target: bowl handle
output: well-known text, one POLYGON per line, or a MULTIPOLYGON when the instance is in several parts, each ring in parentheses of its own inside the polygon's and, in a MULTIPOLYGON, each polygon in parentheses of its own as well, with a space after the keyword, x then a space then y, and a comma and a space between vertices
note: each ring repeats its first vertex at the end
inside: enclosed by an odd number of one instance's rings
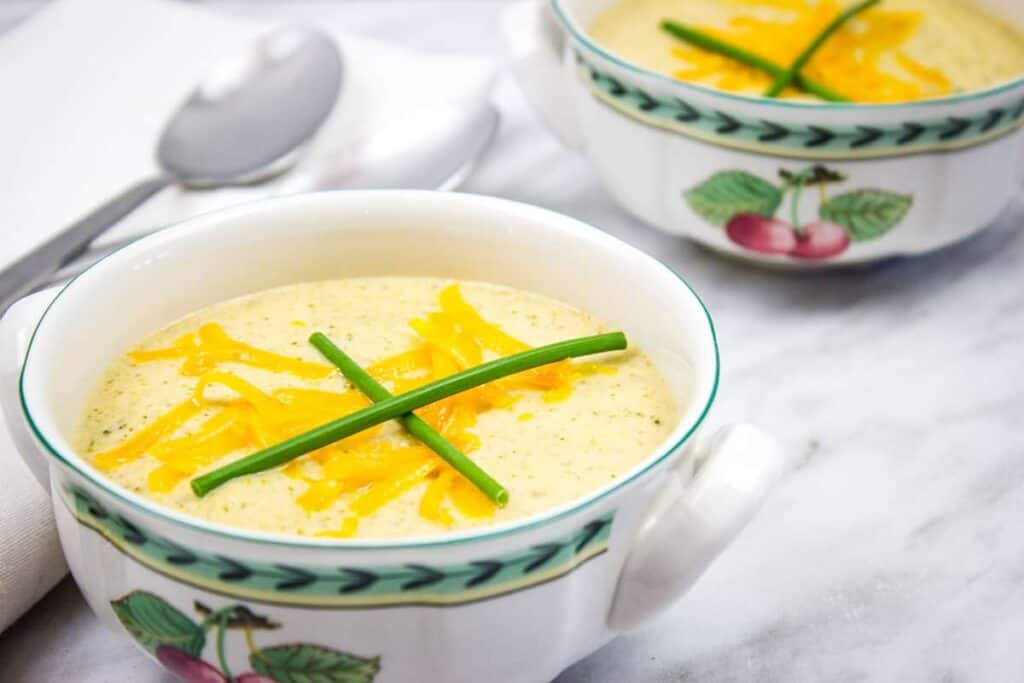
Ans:
POLYGON ((634 541, 619 581, 608 620, 609 626, 617 631, 632 628, 667 607, 689 589, 711 563, 751 520, 769 491, 785 470, 786 462, 776 440, 751 425, 735 425, 721 429, 709 438, 699 438, 679 467, 671 472, 669 482, 654 501, 634 541), (690 477, 686 471, 687 466, 694 470, 690 477))
POLYGON ((562 64, 562 55, 565 47, 566 37, 547 0, 527 0, 508 7, 502 14, 501 23, 507 61, 529 104, 540 113, 544 121, 563 143, 570 148, 579 149, 583 143, 575 115, 576 108, 570 88, 571 83, 562 64))
POLYGON ((43 314, 62 287, 54 287, 28 296, 14 303, 7 311, 0 322, 0 406, 14 445, 29 469, 45 490, 49 492, 49 471, 47 463, 29 430, 22 410, 19 387, 21 371, 31 338, 43 314))

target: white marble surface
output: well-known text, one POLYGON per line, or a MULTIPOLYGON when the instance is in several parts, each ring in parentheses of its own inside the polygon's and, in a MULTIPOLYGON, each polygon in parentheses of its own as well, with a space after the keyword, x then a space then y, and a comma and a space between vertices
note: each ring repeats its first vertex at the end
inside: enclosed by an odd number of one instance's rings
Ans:
MULTIPOLYGON (((505 119, 497 145, 465 189, 547 206, 593 223, 663 259, 691 282, 709 306, 718 325, 724 361, 723 383, 712 424, 745 418, 772 429, 798 456, 799 463, 754 522, 689 595, 654 622, 618 640, 561 675, 556 683, 761 681, 783 683, 895 681, 902 683, 1014 683, 1024 680, 1024 273, 1024 201, 995 226, 969 243, 920 259, 844 273, 797 275, 754 270, 643 226, 612 205, 583 160, 563 151, 527 112, 518 91, 504 80, 496 96, 505 119)), ((0 682, 167 682, 125 639, 104 631, 90 614, 72 583, 66 581, 0 639, 0 682)), ((484 0, 304 3, 228 3, 231 11, 312 21, 429 47, 497 53, 497 2, 484 0)), ((31 8, 32 3, 0 1, 0 29, 31 8)))

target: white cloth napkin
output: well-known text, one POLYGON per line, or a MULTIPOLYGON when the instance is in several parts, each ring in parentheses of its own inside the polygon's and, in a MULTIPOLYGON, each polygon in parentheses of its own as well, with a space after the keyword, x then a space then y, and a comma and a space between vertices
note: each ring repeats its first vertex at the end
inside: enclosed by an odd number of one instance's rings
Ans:
POLYGON ((6 425, 0 417, 0 537, 0 633, 44 595, 67 571, 57 536, 49 497, 14 451, 14 447, 6 425))
MULTIPOLYGON (((56 0, 0 40, 0 84, 2 119, 0 145, 4 169, 0 185, 0 265, 5 265, 120 190, 154 172, 153 150, 163 123, 216 60, 229 55, 272 26, 164 0, 56 0)), ((487 99, 496 73, 493 63, 474 57, 417 52, 350 35, 335 36, 345 61, 345 81, 337 106, 300 163, 305 169, 353 144, 386 121, 403 118, 415 126, 415 109, 440 102, 475 108, 487 99)), ((0 426, 0 632, 43 595, 65 573, 46 494, 19 460, 4 424, 0 426)), ((111 242, 226 205, 287 191, 288 177, 257 188, 193 192, 173 188, 159 194, 97 242, 111 242)))

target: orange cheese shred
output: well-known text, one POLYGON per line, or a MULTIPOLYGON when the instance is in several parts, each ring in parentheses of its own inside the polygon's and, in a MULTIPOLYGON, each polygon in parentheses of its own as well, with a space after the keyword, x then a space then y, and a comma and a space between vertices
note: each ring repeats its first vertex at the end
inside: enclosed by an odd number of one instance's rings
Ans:
POLYGON ((370 514, 415 486, 424 482, 439 466, 439 462, 435 458, 430 461, 396 469, 388 473, 386 477, 375 482, 363 493, 350 503, 350 509, 358 515, 363 516, 370 514))
POLYGON ((173 433, 200 411, 200 406, 191 398, 174 407, 118 446, 98 454, 92 461, 99 470, 108 471, 135 460, 143 455, 145 451, 163 438, 173 433))
POLYGON ((205 323, 196 332, 181 336, 168 348, 149 350, 138 350, 127 353, 129 360, 135 363, 141 363, 177 359, 184 359, 179 372, 186 376, 198 376, 214 368, 220 363, 231 362, 247 365, 275 372, 286 372, 305 379, 325 378, 337 372, 333 367, 301 360, 262 350, 231 338, 218 323, 205 323))
POLYGON ((421 500, 419 510, 420 515, 427 519, 449 527, 454 521, 449 511, 442 507, 456 473, 450 469, 444 469, 430 482, 421 500))
POLYGON ((349 516, 343 519, 340 528, 336 530, 324 531, 317 534, 318 537, 339 538, 349 538, 355 536, 358 530, 359 522, 358 518, 349 516))

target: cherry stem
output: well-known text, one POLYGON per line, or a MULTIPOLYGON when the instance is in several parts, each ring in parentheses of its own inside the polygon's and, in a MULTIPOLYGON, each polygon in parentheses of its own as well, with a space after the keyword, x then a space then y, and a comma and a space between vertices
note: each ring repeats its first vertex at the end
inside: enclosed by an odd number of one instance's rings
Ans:
POLYGON ((229 606, 209 613, 198 626, 205 632, 209 630, 214 625, 220 622, 222 615, 230 615, 230 613, 234 611, 235 606, 229 606))
POLYGON ((799 223, 799 200, 805 185, 807 181, 814 172, 814 167, 812 166, 803 170, 796 175, 793 181, 793 192, 790 203, 791 215, 791 223, 794 231, 799 238, 804 233, 799 223))
POLYGON ((223 673, 227 680, 227 683, 233 683, 234 679, 226 660, 224 645, 225 635, 227 628, 228 612, 222 609, 219 614, 217 639, 216 646, 218 659, 223 673))
POLYGON ((245 626, 243 629, 245 641, 250 653, 250 654, 255 653, 256 647, 253 639, 252 630, 249 626, 245 626))

